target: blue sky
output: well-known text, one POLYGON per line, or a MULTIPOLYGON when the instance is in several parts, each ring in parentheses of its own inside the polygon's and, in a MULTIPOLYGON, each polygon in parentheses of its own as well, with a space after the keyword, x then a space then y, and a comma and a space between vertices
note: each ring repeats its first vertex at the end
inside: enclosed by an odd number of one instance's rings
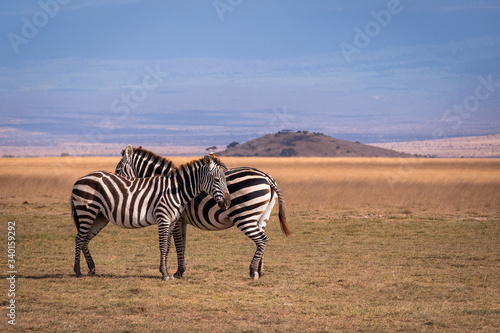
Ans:
POLYGON ((0 4, 0 145, 56 145, 62 141, 109 143, 204 145, 224 145, 235 140, 241 142, 286 128, 322 132, 335 137, 366 142, 439 138, 452 136, 500 133, 500 2, 491 0, 420 0, 351 1, 217 0, 199 1, 95 0, 41 0, 37 1, 10 1, 0 4))

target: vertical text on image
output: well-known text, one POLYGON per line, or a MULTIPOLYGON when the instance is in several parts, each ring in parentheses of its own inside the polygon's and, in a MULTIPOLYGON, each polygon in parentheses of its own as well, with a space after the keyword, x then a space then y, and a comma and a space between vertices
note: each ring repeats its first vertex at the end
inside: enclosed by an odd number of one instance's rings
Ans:
POLYGON ((16 299, 15 301, 16 293, 16 276, 17 272, 16 267, 16 221, 9 221, 7 231, 7 253, 8 258, 7 262, 8 266, 7 275, 8 287, 8 291, 7 293, 9 300, 7 308, 7 317, 9 318, 8 323, 15 326, 16 316, 16 299))

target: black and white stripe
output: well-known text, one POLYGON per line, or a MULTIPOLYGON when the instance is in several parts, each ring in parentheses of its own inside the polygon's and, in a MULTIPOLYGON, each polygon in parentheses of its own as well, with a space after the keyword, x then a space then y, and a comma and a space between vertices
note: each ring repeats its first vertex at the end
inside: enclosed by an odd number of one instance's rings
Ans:
POLYGON ((78 277, 82 276, 80 269, 80 250, 84 253, 89 269, 89 275, 95 275, 95 265, 88 249, 89 241, 96 235, 110 222, 124 228, 140 228, 155 224, 158 226, 160 254, 160 271, 164 280, 172 278, 167 269, 167 258, 172 230, 179 219, 186 204, 203 191, 207 192, 223 209, 229 206, 229 196, 224 172, 226 168, 215 155, 211 154, 203 158, 172 169, 167 174, 149 178, 133 178, 120 176, 109 172, 101 171, 91 173, 79 179, 73 187, 71 200, 74 219, 78 232, 75 241, 75 261, 74 270, 78 277))
MULTIPOLYGON (((288 237, 289 231, 285 211, 285 204, 283 196, 273 178, 266 173, 254 168, 242 167, 229 170, 225 172, 228 189, 230 194, 231 204, 227 210, 221 210, 213 199, 202 193, 188 203, 182 215, 182 223, 177 224, 173 233, 178 259, 178 269, 174 276, 181 278, 185 270, 186 227, 188 223, 200 229, 211 231, 227 229, 235 225, 248 237, 256 243, 257 249, 250 265, 250 276, 257 280, 263 273, 263 258, 268 238, 264 231, 275 203, 279 201, 279 219, 282 230, 288 237)), ((116 173, 132 177, 149 177, 160 174, 166 174, 173 166, 172 161, 141 148, 134 148, 129 145, 122 152, 122 160, 117 164, 116 173)))

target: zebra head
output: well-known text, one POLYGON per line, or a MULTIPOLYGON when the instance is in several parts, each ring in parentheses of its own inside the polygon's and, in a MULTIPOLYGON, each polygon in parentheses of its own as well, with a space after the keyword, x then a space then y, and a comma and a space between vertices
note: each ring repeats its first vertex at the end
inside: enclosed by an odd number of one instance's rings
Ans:
POLYGON ((134 149, 130 144, 123 150, 122 151, 122 158, 118 164, 115 170, 115 174, 123 176, 132 177, 136 177, 138 176, 136 170, 132 166, 132 157, 134 153, 134 149))
POLYGON ((201 189, 213 197, 213 198, 218 204, 221 209, 225 209, 229 208, 231 202, 229 193, 226 182, 225 171, 227 171, 227 167, 219 160, 215 153, 211 153, 203 158, 204 165, 202 167, 202 176, 201 189))

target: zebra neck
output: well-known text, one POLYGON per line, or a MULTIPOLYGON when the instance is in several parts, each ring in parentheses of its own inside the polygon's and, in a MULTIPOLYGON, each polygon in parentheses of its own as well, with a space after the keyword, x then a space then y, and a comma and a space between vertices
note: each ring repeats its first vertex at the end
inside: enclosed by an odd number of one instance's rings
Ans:
POLYGON ((141 177, 151 177, 157 175, 166 175, 175 167, 171 161, 162 157, 158 155, 153 156, 147 155, 138 155, 136 159, 133 162, 134 167, 135 169, 141 177))
POLYGON ((201 165, 197 163, 187 165, 183 165, 174 170, 169 173, 169 177, 174 181, 176 187, 177 187, 180 198, 183 202, 185 204, 192 200, 202 192, 201 185, 201 165))

